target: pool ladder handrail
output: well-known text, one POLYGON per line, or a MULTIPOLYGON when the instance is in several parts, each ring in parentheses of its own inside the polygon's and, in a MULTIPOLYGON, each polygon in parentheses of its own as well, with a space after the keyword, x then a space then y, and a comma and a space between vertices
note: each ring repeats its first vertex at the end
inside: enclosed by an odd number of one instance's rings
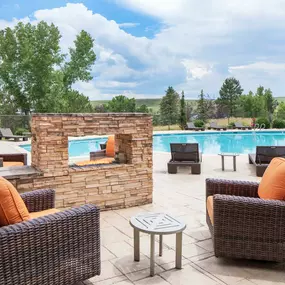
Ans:
POLYGON ((260 125, 258 123, 254 125, 253 129, 254 131, 259 130, 259 131, 265 129, 265 127, 266 127, 264 123, 260 125))

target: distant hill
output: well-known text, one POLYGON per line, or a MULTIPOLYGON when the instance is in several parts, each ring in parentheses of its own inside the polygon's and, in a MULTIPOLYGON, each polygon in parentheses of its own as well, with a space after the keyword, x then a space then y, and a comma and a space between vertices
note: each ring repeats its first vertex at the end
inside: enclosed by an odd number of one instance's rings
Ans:
MULTIPOLYGON (((161 100, 162 99, 136 99, 137 106, 145 105, 149 108, 150 108, 155 112, 159 111, 159 108, 161 100)), ((104 104, 105 104, 109 101, 107 100, 98 100, 96 101, 92 101, 93 106, 104 104)), ((187 102, 194 102, 197 100, 191 99, 186 99, 187 102)), ((284 99, 285 101, 285 96, 284 99)))
MULTIPOLYGON (((152 109, 155 114, 158 110, 159 112, 159 107, 161 100, 162 99, 154 98, 156 99, 152 99, 148 98, 150 99, 136 99, 137 106, 146 105, 147 107, 152 109)), ((95 100, 97 101, 92 101, 93 106, 104 104, 105 104, 110 100, 95 100)), ((276 98, 278 102, 283 102, 285 101, 285 97, 275 97, 275 100, 276 98)), ((193 99, 186 99, 187 102, 196 104, 197 100, 193 99)))

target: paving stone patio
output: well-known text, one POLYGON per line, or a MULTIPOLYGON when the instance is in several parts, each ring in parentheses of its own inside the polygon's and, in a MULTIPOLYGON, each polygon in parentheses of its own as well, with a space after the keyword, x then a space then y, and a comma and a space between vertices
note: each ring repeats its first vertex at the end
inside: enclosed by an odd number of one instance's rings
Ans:
POLYGON ((265 262, 223 259, 214 257, 212 243, 205 219, 205 178, 211 178, 240 179, 244 180, 259 181, 252 166, 248 164, 247 156, 243 155, 237 158, 237 172, 232 172, 232 159, 226 159, 226 172, 221 172, 221 158, 217 156, 203 156, 202 174, 196 176, 189 174, 189 169, 181 169, 178 174, 170 175, 166 173, 166 164, 170 154, 154 153, 154 203, 150 205, 101 213, 102 262, 102 274, 76 285, 108 285, 112 284, 123 285, 133 284, 140 285, 165 285, 169 284, 178 285, 188 284, 215 285, 219 284, 240 285, 260 285, 285 284, 285 272, 284 264, 265 262), (149 277, 149 249, 150 245, 149 236, 145 234, 141 234, 141 262, 133 262, 133 231, 129 224, 129 217, 145 211, 168 212, 186 223, 187 227, 183 235, 183 270, 174 270, 175 258, 175 235, 169 236, 164 236, 164 250, 162 258, 158 256, 158 238, 156 244, 156 273, 155 277, 149 277))
POLYGON ((202 175, 189 175, 189 169, 179 169, 178 174, 170 175, 166 172, 166 166, 170 154, 155 152, 154 157, 154 202, 150 205, 106 212, 101 213, 102 274, 75 285, 108 285, 112 284, 123 285, 135 284, 140 285, 165 285, 169 284, 178 285, 188 284, 209 285, 225 284, 234 285, 258 285, 285 284, 285 265, 276 263, 240 260, 233 260, 214 257, 212 243, 205 219, 205 178, 219 178, 258 181, 253 166, 248 164, 248 159, 246 155, 242 155, 237 158, 237 172, 232 172, 232 158, 226 158, 225 165, 227 171, 221 172, 221 158, 217 155, 203 155, 202 175), (163 237, 163 257, 158 257, 158 238, 156 244, 156 273, 155 277, 149 277, 149 265, 150 243, 149 236, 141 233, 141 262, 133 262, 133 230, 129 224, 129 217, 145 211, 166 212, 175 216, 186 223, 187 227, 183 235, 183 270, 175 270, 175 235, 163 237))

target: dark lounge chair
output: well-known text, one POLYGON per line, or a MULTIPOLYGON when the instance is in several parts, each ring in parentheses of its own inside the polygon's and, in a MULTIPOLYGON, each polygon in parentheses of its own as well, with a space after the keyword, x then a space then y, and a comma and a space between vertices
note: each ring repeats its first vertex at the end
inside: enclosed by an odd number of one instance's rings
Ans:
POLYGON ((216 122, 211 122, 210 125, 209 129, 218 130, 227 130, 227 128, 226 127, 218 126, 216 122))
POLYGON ((249 162, 250 164, 254 164, 256 168, 256 174, 258 177, 262 177, 269 164, 273 158, 278 157, 285 157, 285 146, 257 146, 256 149, 256 153, 254 154, 249 154, 249 162))
POLYGON ((187 125, 186 130, 192 130, 199 131, 203 131, 206 129, 203 127, 195 127, 194 123, 190 122, 188 122, 187 125))
POLYGON ((25 153, 18 153, 14 154, 0 154, 0 167, 18 166, 28 165, 27 164, 27 154, 25 153))
POLYGON ((234 125, 235 128, 241 130, 246 130, 246 129, 250 130, 253 129, 249 126, 244 126, 239 122, 235 122, 234 125))
POLYGON ((0 128, 0 141, 2 138, 9 139, 13 139, 15 141, 19 141, 21 139, 24 141, 28 141, 28 137, 26 136, 22 136, 14 135, 11 130, 10 128, 0 128))
POLYGON ((176 174, 177 172, 177 167, 184 166, 190 166, 192 174, 200 174, 201 172, 202 153, 199 153, 199 145, 196 143, 172 143, 170 144, 171 152, 171 158, 169 162, 168 163, 168 173, 172 174, 176 174))

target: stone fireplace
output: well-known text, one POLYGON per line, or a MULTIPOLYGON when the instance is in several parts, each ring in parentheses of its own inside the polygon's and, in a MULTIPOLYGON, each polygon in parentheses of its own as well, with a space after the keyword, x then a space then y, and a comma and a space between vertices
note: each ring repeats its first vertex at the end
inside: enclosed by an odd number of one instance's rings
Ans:
POLYGON ((56 207, 62 208, 91 203, 98 205, 103 209, 114 209, 134 206, 151 203, 153 187, 152 174, 152 119, 150 115, 133 113, 105 113, 101 114, 33 114, 32 119, 32 167, 39 171, 40 175, 11 179, 20 193, 36 189, 51 188, 56 190, 56 207), (126 162, 122 164, 118 164, 78 167, 69 166, 68 147, 68 138, 93 135, 105 135, 110 134, 115 135, 115 151, 124 155, 126 162))

